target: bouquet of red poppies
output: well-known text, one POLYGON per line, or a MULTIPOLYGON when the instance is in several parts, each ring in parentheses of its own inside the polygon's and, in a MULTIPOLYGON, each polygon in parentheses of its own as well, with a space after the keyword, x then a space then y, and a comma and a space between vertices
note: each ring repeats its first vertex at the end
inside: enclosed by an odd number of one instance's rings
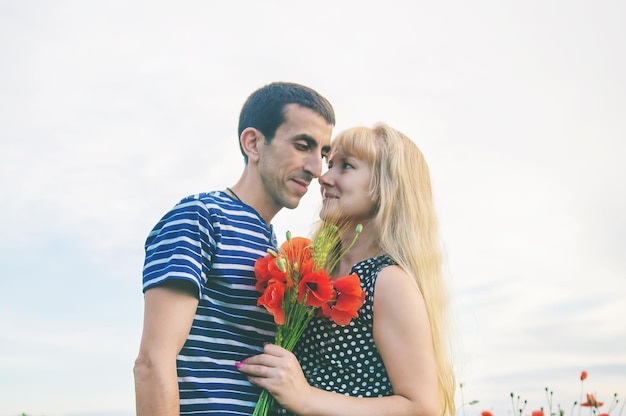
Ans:
MULTIPOLYGON (((337 226, 324 227, 313 241, 302 237, 292 237, 288 231, 286 240, 276 252, 269 249, 267 255, 257 260, 255 264, 256 288, 261 294, 256 304, 264 307, 272 314, 277 325, 276 344, 291 352, 315 313, 332 319, 337 325, 346 326, 357 313, 364 301, 365 294, 361 287, 359 276, 353 273, 333 280, 329 275, 344 254, 351 248, 362 229, 360 225, 356 229, 355 237, 351 245, 338 255, 340 238, 337 226)), ((266 416, 273 399, 264 389, 254 411, 253 416, 266 416)))

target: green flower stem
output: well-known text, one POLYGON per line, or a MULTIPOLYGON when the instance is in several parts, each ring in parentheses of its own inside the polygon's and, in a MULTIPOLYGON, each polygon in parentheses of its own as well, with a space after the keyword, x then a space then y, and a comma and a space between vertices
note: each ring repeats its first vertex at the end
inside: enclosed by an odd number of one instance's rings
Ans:
MULTIPOLYGON (((285 301, 285 310, 286 320, 284 325, 278 325, 275 343, 289 351, 293 351, 298 341, 311 320, 315 314, 316 308, 305 306, 306 296, 301 302, 297 302, 297 296, 285 301)), ((253 412, 253 416, 266 416, 274 400, 267 390, 263 390, 253 412)))
POLYGON ((262 390, 259 400, 256 405, 252 416, 265 416, 267 415, 272 403, 273 397, 269 394, 267 390, 262 390))
POLYGON ((354 245, 363 228, 361 224, 359 224, 358 226, 357 224, 355 235, 352 241, 348 247, 341 253, 332 265, 329 270, 332 272, 338 263, 345 255, 354 245))

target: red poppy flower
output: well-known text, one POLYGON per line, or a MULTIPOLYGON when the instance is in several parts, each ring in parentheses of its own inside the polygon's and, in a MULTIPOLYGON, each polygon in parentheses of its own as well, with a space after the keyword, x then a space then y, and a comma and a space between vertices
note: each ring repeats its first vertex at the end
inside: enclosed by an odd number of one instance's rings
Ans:
POLYGON ((256 290, 262 293, 265 289, 270 279, 280 280, 278 281, 286 282, 286 273, 281 271, 277 264, 277 258, 268 254, 264 257, 259 259, 255 262, 254 269, 255 275, 257 280, 255 286, 256 290))
POLYGON ((280 248, 282 253, 286 256, 287 262, 291 265, 297 264, 301 264, 306 261, 311 259, 312 253, 310 247, 312 243, 310 239, 302 237, 294 237, 289 240, 283 243, 280 248))
POLYGON ((587 401, 582 403, 581 402, 581 406, 588 407, 592 407, 596 408, 600 407, 605 403, 601 402, 598 402, 593 394, 587 393, 586 395, 587 401))
POLYGON ((543 410, 534 410, 533 412, 532 410, 531 416, 544 416, 544 414, 543 410))
POLYGON ((361 287, 359 278, 357 274, 353 273, 353 274, 336 279, 333 283, 334 288, 337 293, 337 300, 334 307, 348 312, 352 311, 355 317, 357 312, 363 304, 365 297, 365 293, 361 287))
MULTIPOLYGON (((302 333, 314 315, 316 309, 327 307, 335 316, 333 319, 345 325, 355 316, 363 301, 364 295, 356 275, 345 280, 341 279, 334 285, 324 266, 330 252, 335 246, 333 238, 337 236, 337 227, 328 224, 328 230, 320 232, 315 241, 315 246, 309 239, 301 237, 292 238, 288 231, 287 241, 283 243, 277 253, 269 250, 270 254, 256 261, 254 270, 257 281, 254 287, 262 293, 257 301, 257 306, 262 306, 272 314, 277 325, 275 340, 276 344, 292 351, 302 333), (333 306, 334 311, 330 310, 329 301, 333 306)), ((271 399, 267 390, 263 390, 255 408, 254 414, 266 415, 271 399)), ((341 258, 354 244, 354 240, 339 257, 341 258)), ((358 224, 356 231, 358 236, 362 227, 358 224)), ((335 263, 329 267, 334 269, 335 263)))
POLYGON ((351 319, 358 316, 358 311, 363 304, 365 298, 365 294, 360 285, 359 275, 353 274, 336 279, 333 283, 336 295, 337 296, 322 306, 321 314, 332 319, 337 325, 344 326, 348 324, 351 319))
POLYGON ((581 381, 586 379, 588 375, 586 371, 582 371, 580 377, 580 379, 581 381))
POLYGON ((305 306, 319 307, 325 304, 334 296, 334 292, 332 282, 330 278, 324 269, 321 269, 317 271, 305 274, 300 280, 298 288, 298 302, 301 302, 306 294, 305 306))
POLYGON ((483 411, 481 414, 481 416, 493 416, 493 414, 489 411, 483 411))
POLYGON ((266 288, 257 301, 257 306, 264 306, 274 317, 275 324, 282 325, 285 321, 285 313, 283 309, 283 304, 286 285, 281 280, 270 279, 266 288))
POLYGON ((314 261, 311 259, 307 259, 309 260, 305 260, 300 264, 298 273, 301 277, 314 271, 314 261))

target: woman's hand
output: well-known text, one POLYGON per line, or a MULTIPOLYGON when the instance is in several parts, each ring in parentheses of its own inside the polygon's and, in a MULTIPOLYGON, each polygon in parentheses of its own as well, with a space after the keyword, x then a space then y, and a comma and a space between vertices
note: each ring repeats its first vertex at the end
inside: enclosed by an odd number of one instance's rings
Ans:
POLYGON ((252 383, 267 390, 281 406, 295 413, 302 413, 307 398, 311 396, 312 387, 307 383, 299 363, 294 354, 287 350, 274 344, 265 344, 264 353, 251 357, 235 365, 239 370, 247 375, 247 379, 252 383))

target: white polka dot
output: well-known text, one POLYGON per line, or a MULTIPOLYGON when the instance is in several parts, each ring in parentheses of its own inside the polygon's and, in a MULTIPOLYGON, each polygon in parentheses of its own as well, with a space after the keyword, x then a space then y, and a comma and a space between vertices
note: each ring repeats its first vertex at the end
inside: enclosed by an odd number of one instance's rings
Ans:
POLYGON ((358 397, 368 397, 387 396, 393 393, 383 362, 373 340, 373 290, 378 273, 382 268, 395 263, 388 256, 381 256, 358 263, 351 269, 361 277, 361 284, 366 294, 365 303, 359 312, 359 316, 343 327, 335 324, 328 318, 315 317, 303 335, 294 352, 299 359, 304 373, 311 385, 327 390, 358 397))

